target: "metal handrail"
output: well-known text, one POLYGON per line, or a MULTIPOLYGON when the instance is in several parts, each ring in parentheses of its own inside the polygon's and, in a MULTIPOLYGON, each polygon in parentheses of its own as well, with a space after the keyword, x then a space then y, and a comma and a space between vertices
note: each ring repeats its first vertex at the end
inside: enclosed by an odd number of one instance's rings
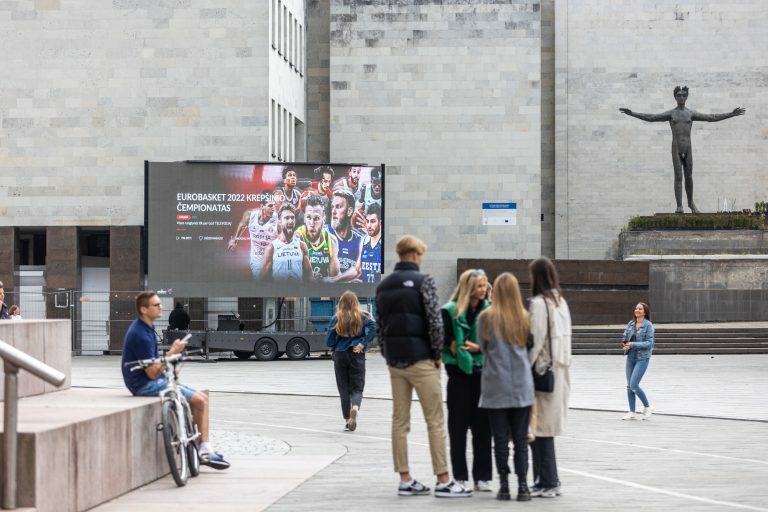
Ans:
POLYGON ((2 502, 2 509, 16 509, 18 444, 17 433, 18 411, 18 372, 19 368, 23 369, 43 380, 58 387, 65 383, 66 375, 7 343, 0 339, 0 356, 4 361, 5 378, 4 383, 4 455, 2 491, 3 495, 2 502))

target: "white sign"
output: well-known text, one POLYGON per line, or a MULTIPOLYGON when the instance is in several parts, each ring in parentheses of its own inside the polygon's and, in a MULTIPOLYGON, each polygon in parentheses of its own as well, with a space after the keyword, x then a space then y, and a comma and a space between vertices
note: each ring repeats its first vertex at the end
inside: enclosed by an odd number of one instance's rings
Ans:
POLYGON ((483 225, 516 225, 517 223, 516 215, 517 209, 516 203, 512 202, 507 202, 505 203, 482 203, 482 209, 483 213, 482 217, 483 221, 483 225))

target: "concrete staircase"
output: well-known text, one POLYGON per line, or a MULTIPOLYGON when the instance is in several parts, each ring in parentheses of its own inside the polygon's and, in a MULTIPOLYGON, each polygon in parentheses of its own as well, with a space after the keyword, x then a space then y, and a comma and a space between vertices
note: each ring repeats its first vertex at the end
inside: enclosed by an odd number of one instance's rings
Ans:
POLYGON ((62 389, 58 390, 23 371, 19 371, 19 394, 24 397, 18 402, 18 482, 17 505, 41 512, 77 512, 89 509, 157 479, 169 472, 162 441, 155 428, 160 418, 160 403, 158 399, 132 397, 126 390, 102 389, 69 389, 71 369, 71 329, 68 320, 0 321, 0 338, 69 376, 62 389))
MULTIPOLYGON (((664 354, 768 354, 768 327, 761 326, 757 327, 726 327, 715 325, 690 324, 690 327, 678 324, 673 327, 655 326, 656 337, 653 355, 664 354)), ((572 333, 572 350, 574 354, 623 354, 620 344, 624 326, 574 326, 572 333)))

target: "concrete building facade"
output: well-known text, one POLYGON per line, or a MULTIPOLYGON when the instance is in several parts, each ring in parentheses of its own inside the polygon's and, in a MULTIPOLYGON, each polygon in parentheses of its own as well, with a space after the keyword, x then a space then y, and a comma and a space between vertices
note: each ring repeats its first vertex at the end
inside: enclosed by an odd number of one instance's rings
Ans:
POLYGON ((544 254, 566 259, 615 259, 619 233, 630 216, 672 210, 673 204, 669 127, 625 117, 616 110, 623 106, 642 112, 660 112, 673 107, 672 88, 679 83, 691 87, 689 107, 707 114, 745 106, 748 115, 717 123, 694 124, 695 196, 701 209, 713 212, 725 197, 741 209, 768 198, 761 157, 767 134, 762 125, 767 99, 768 4, 759 0, 694 0, 683 5, 645 0, 470 0, 301 0, 227 1, 216 7, 197 0, 86 2, 82 0, 23 0, 0 5, 0 28, 4 44, 0 110, 0 256, 5 286, 13 290, 15 268, 24 263, 46 265, 47 287, 79 288, 82 281, 82 257, 108 253, 112 290, 143 286, 142 248, 144 160, 362 161, 387 164, 386 243, 391 264, 393 242, 406 231, 418 235, 431 246, 426 268, 438 277, 444 298, 452 287, 457 257, 529 258, 544 254), (514 226, 483 226, 483 202, 516 202, 517 218, 514 226))

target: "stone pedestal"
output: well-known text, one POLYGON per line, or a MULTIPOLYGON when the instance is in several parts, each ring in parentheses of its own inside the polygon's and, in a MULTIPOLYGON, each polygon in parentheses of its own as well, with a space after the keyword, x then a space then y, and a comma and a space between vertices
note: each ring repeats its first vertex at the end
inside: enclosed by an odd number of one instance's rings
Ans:
POLYGON ((620 236, 620 257, 626 261, 647 261, 650 266, 650 304, 654 321, 666 322, 749 321, 768 321, 768 234, 762 230, 649 230, 623 232, 620 236))

